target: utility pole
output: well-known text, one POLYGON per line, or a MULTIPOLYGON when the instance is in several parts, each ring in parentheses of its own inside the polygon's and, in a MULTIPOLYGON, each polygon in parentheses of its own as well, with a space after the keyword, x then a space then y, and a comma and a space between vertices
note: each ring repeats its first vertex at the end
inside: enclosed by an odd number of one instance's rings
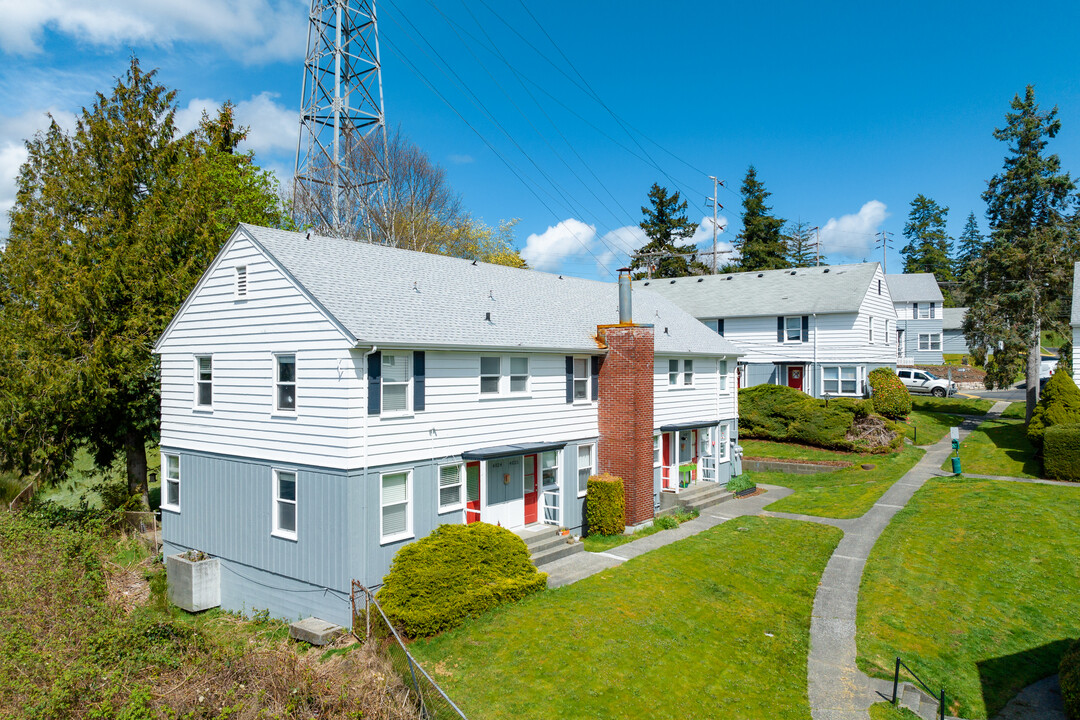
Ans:
POLYGON ((816 226, 812 228, 807 232, 815 232, 815 267, 820 266, 820 226, 816 226))
POLYGON ((717 245, 718 223, 718 208, 723 210, 723 206, 718 202, 718 187, 723 185, 723 181, 718 180, 715 176, 709 176, 714 185, 714 191, 711 199, 713 203, 713 214, 712 223, 713 237, 712 260, 712 274, 717 274, 718 270, 718 249, 717 245))
POLYGON ((887 251, 893 241, 888 237, 894 234, 884 230, 874 235, 880 238, 880 244, 883 254, 883 273, 887 275, 887 251))

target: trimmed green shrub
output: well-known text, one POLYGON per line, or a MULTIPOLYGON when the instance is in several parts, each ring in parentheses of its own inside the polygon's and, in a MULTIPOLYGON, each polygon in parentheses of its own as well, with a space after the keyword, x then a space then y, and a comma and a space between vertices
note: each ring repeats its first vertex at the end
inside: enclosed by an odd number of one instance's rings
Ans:
POLYGON ((1080 641, 1076 641, 1062 658, 1059 668, 1059 679, 1062 698, 1066 716, 1072 720, 1080 720, 1080 641))
POLYGON ((756 487, 756 483, 751 479, 749 475, 744 473, 744 474, 731 478, 726 485, 726 489, 730 492, 734 493, 756 487))
POLYGON ((1044 432, 1053 425, 1080 423, 1080 390, 1068 373, 1058 370, 1053 373, 1042 392, 1039 402, 1035 407, 1027 429, 1027 436, 1030 442, 1038 448, 1042 448, 1044 432))
POLYGON ((878 368, 868 373, 868 381, 871 388, 873 407, 878 414, 890 419, 897 420, 905 418, 910 414, 912 406, 910 393, 893 370, 889 368, 878 368))
POLYGON ((402 547, 397 553, 377 597, 391 622, 410 637, 429 636, 458 626, 468 619, 502 604, 516 601, 546 587, 547 575, 536 570, 523 539, 508 530, 485 523, 474 523, 467 525, 442 525, 426 537, 402 547))
POLYGON ((671 515, 666 514, 664 515, 659 515, 655 517, 653 522, 654 526, 660 529, 665 530, 677 528, 680 524, 679 520, 671 515))
POLYGON ((798 390, 784 386, 763 384, 739 390, 740 437, 767 439, 785 442, 796 442, 830 449, 853 450, 857 447, 845 437, 853 423, 855 415, 854 408, 848 409, 843 402, 832 400, 826 408, 823 401, 816 400, 798 390))
POLYGON ((1046 476, 1053 479, 1073 481, 1080 481, 1080 424, 1065 424, 1049 427, 1044 434, 1043 460, 1046 476))
POLYGON ((588 535, 613 535, 622 534, 625 529, 625 510, 624 487, 622 479, 607 473, 589 477, 587 483, 586 515, 588 535))

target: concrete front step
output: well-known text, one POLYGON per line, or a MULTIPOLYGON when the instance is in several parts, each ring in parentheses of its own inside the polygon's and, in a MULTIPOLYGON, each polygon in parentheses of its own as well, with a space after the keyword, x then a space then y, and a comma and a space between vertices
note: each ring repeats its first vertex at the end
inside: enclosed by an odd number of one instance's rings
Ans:
POLYGON ((933 697, 911 683, 903 682, 899 691, 899 704, 909 709, 924 720, 935 720, 940 717, 938 699, 933 697))
POLYGON ((547 525, 541 526, 531 526, 527 529, 520 529, 515 532, 526 544, 531 550, 538 545, 544 544, 552 538, 560 537, 558 530, 555 526, 547 525))
POLYGON ((709 483, 688 490, 678 494, 675 498, 676 504, 687 509, 695 509, 699 511, 709 508, 732 499, 734 495, 727 491, 725 486, 709 483))
POLYGON ((557 544, 532 555, 532 562, 538 568, 546 564, 568 556, 584 552, 584 547, 582 542, 578 541, 569 543, 564 540, 561 544, 557 544))

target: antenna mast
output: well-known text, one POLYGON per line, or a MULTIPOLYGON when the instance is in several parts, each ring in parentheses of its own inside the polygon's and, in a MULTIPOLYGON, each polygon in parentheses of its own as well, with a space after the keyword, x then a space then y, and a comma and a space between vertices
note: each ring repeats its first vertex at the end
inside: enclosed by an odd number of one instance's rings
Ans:
POLYGON ((388 146, 383 107, 383 97, 375 4, 374 0, 311 0, 301 105, 300 126, 294 176, 294 214, 298 223, 310 224, 335 236, 354 236, 363 230, 371 241, 372 212, 388 201, 387 164, 388 146))

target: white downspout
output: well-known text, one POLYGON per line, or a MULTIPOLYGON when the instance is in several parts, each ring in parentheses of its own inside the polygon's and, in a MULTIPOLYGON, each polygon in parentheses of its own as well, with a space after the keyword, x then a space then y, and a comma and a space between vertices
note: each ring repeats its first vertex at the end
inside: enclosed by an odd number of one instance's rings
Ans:
MULTIPOLYGON (((816 320, 816 313, 812 313, 814 327, 813 329, 814 333, 813 346, 813 373, 811 379, 811 384, 818 384, 818 377, 820 374, 818 366, 818 359, 817 354, 818 342, 816 320)), ((818 394, 821 395, 820 389, 820 385, 818 389, 818 394)))
POLYGON ((370 350, 363 354, 363 399, 361 457, 361 466, 363 473, 363 481, 366 482, 366 475, 368 467, 368 418, 370 405, 368 394, 370 386, 369 379, 369 359, 372 354, 378 351, 378 347, 374 344, 370 350))

